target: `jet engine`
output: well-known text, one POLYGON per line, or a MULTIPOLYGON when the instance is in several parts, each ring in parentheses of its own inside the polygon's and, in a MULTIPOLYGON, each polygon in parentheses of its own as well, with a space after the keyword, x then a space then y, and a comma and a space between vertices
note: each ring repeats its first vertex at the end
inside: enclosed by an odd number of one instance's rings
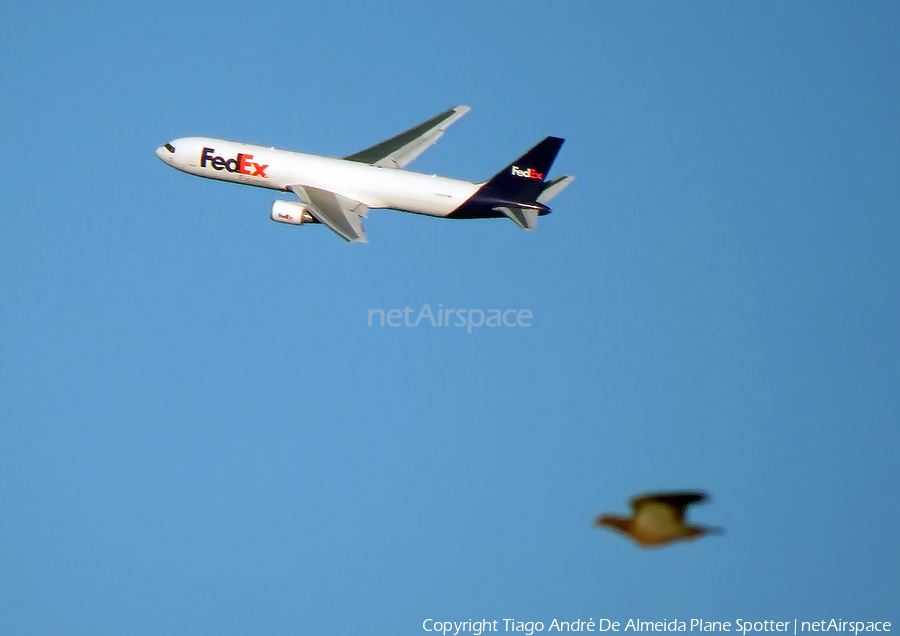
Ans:
POLYGON ((274 221, 281 223, 296 225, 300 225, 306 223, 315 223, 316 221, 313 216, 309 213, 307 207, 300 203, 289 201, 277 200, 273 202, 270 213, 270 218, 274 221))

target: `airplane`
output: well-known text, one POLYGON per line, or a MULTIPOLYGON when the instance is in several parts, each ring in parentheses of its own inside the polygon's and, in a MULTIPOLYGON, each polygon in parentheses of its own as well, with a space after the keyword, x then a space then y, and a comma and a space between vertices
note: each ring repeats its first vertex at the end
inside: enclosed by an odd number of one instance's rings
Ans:
POLYGON ((270 217, 273 221, 294 225, 321 223, 347 241, 368 243, 361 223, 370 209, 384 208, 437 217, 463 219, 507 217, 524 230, 536 230, 538 217, 552 212, 546 203, 574 181, 574 176, 563 176, 548 180, 547 175, 564 139, 548 136, 486 182, 476 183, 402 169, 438 140, 446 129, 471 110, 466 106, 455 106, 392 138, 343 158, 333 158, 207 137, 186 137, 173 140, 156 149, 157 157, 173 168, 197 176, 294 193, 300 201, 276 200, 271 206, 270 217))

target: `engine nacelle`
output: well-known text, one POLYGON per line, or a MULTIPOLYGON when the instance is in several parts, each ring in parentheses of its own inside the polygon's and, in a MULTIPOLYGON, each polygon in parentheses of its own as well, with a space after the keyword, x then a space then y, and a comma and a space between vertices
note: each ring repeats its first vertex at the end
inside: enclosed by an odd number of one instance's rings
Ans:
POLYGON ((300 203, 281 200, 277 200, 273 202, 270 213, 270 218, 276 222, 296 225, 300 225, 306 223, 314 223, 315 219, 308 211, 307 207, 300 203))

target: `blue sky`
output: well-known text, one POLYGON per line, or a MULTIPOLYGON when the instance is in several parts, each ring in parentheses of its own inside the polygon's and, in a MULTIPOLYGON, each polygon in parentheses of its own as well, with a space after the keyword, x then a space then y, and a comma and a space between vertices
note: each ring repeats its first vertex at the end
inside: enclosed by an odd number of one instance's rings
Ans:
POLYGON ((156 5, 11 3, 0 8, 0 109, 5 171, 0 187, 0 632, 7 634, 415 634, 424 620, 680 619, 897 620, 900 514, 896 501, 900 407, 900 255, 900 99, 898 8, 894 3, 620 4, 509 3, 208 3, 156 5), (181 135, 207 135, 330 155, 352 154, 458 103, 474 108, 410 169, 483 181, 547 134, 568 139, 551 173, 578 176, 533 234, 502 220, 456 222, 374 210, 365 224, 371 245, 348 245, 320 226, 290 228, 267 220, 274 193, 189 177, 159 163, 154 148, 181 135), (702 488, 713 495, 691 518, 727 529, 727 535, 648 552, 590 525, 596 513, 625 511, 629 497, 644 490, 702 488), (423 306, 531 309, 533 326, 513 329, 368 328, 367 311, 423 306))

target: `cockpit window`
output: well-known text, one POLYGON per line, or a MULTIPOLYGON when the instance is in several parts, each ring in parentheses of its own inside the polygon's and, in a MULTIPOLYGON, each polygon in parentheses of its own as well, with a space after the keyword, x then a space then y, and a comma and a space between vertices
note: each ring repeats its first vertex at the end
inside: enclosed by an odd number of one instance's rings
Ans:
POLYGON ((167 142, 164 146, 169 152, 174 154, 175 152, 175 147, 168 143, 167 142))

